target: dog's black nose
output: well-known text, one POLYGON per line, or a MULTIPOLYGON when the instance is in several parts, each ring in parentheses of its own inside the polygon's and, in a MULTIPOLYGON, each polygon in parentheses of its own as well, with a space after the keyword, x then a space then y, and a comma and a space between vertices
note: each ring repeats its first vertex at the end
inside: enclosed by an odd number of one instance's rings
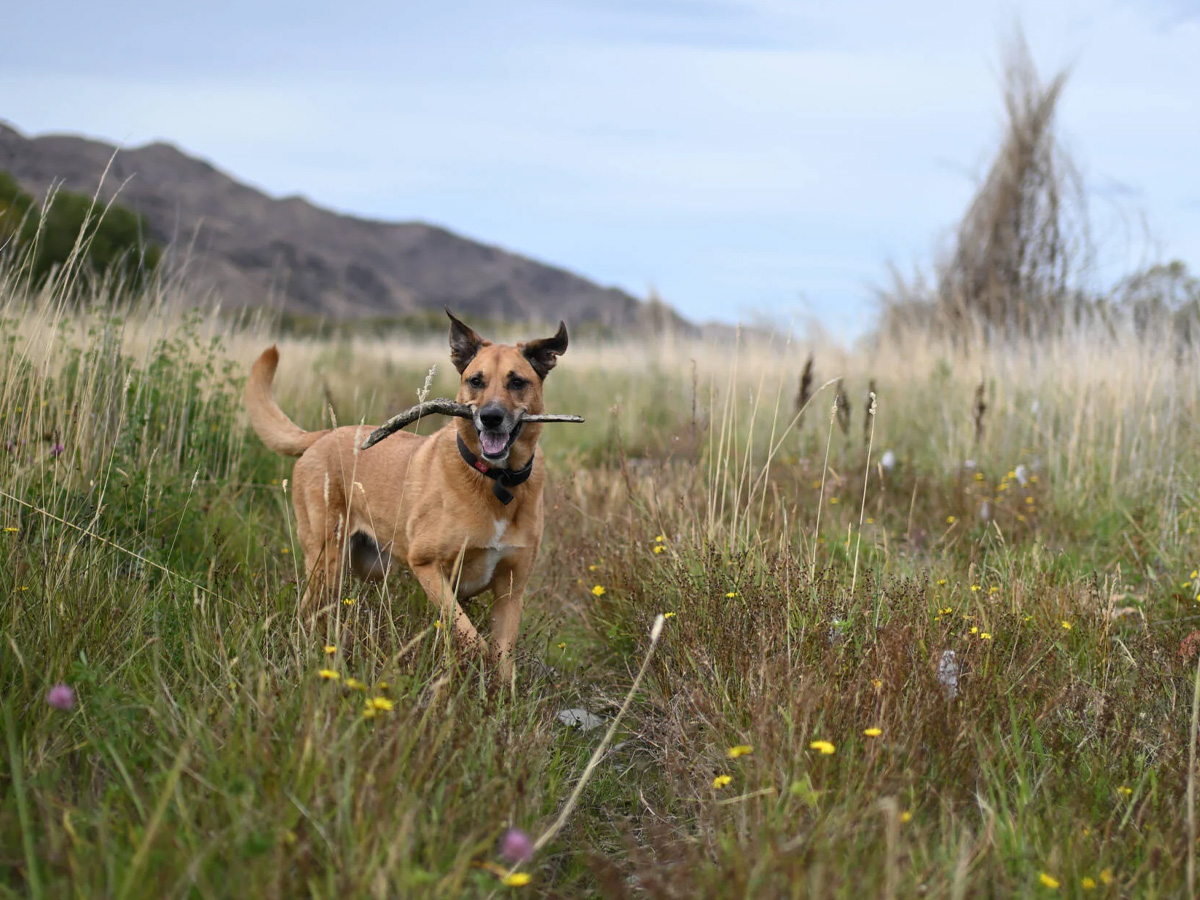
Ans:
POLYGON ((502 407, 494 406, 486 406, 480 410, 479 415, 480 422, 485 428, 494 430, 499 428, 504 423, 505 417, 505 411, 502 407))

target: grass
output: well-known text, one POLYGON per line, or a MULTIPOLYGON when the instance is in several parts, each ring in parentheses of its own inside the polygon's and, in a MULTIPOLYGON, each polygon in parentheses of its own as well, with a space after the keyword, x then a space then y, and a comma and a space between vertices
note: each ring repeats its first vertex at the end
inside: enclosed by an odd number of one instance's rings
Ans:
MULTIPOLYGON (((854 410, 847 436, 827 418, 835 389, 827 384, 798 424, 791 403, 807 348, 782 345, 722 349, 668 341, 639 345, 576 342, 547 382, 550 411, 585 414, 588 425, 546 428, 548 529, 528 601, 515 691, 455 656, 412 577, 403 572, 381 589, 348 585, 344 602, 316 621, 297 614, 298 571, 285 484, 290 467, 249 434, 239 397, 248 362, 272 339, 265 327, 175 311, 152 296, 121 315, 64 306, 69 287, 32 296, 14 277, 0 279, 0 632, 0 896, 421 897, 1184 896, 1192 851, 1189 766, 1200 564, 1200 397, 1195 358, 1179 359, 1131 336, 1076 333, 1037 343, 957 346, 912 337, 857 355, 816 347, 818 382, 841 376, 854 410), (641 684, 566 823, 529 864, 530 884, 507 888, 496 875, 498 839, 510 826, 543 835, 577 786, 604 732, 564 728, 555 713, 578 706, 610 719, 627 698, 657 614, 670 614, 641 684), (870 460, 861 419, 871 378, 879 398, 870 460), (982 375, 989 405, 978 445, 970 410, 982 375), (72 710, 50 707, 45 694, 60 681, 76 690, 72 710), (947 649, 960 667, 954 699, 937 672, 947 649)), ((454 382, 442 342, 291 337, 281 342, 280 404, 301 423, 376 421, 412 404, 431 364, 439 365, 431 396, 453 395, 454 382)))

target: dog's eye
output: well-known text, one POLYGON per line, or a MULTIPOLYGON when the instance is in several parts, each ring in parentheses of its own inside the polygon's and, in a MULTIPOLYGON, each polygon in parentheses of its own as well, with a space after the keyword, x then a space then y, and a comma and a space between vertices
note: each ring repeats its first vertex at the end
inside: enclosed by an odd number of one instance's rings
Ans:
POLYGON ((514 376, 509 379, 508 385, 510 390, 517 391, 523 390, 528 384, 527 380, 518 376, 514 376))
POLYGON ((469 379, 468 378, 467 384, 473 388, 478 389, 482 389, 485 385, 484 377, 480 374, 476 374, 469 379))

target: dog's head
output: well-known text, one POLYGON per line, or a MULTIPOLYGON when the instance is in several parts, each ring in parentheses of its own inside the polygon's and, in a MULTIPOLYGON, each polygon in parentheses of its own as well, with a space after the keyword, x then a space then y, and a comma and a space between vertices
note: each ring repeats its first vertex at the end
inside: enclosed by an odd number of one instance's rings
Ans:
POLYGON ((529 444, 534 444, 541 427, 537 425, 524 425, 519 421, 522 414, 535 414, 543 412, 543 381, 567 347, 568 339, 565 323, 561 322, 555 336, 512 345, 495 344, 482 338, 447 310, 451 322, 450 335, 451 358, 461 377, 457 400, 475 407, 473 422, 461 421, 460 430, 468 444, 478 445, 482 457, 492 466, 505 466, 512 448, 524 434, 529 444))

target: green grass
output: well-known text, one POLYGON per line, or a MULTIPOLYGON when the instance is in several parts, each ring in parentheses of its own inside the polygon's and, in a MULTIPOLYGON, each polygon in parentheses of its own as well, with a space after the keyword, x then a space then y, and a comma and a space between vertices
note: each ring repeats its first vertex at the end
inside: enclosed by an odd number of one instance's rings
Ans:
MULTIPOLYGON (((1174 897, 1186 894, 1188 752, 1194 666, 1180 644, 1199 622, 1200 460, 1195 359, 1177 363, 1127 337, 1105 348, 1083 338, 1042 347, 886 347, 858 358, 817 351, 824 377, 845 376, 855 410, 848 436, 829 426, 829 387, 796 425, 790 405, 804 354, 796 347, 715 349, 575 343, 547 382, 550 411, 584 413, 588 425, 546 428, 548 526, 522 630, 515 691, 454 654, 411 575, 402 572, 381 589, 353 585, 327 617, 302 618, 284 461, 249 434, 239 401, 245 369, 270 335, 155 306, 124 316, 67 311, 0 278, 0 441, 0 650, 0 895, 42 897, 493 897, 1113 896, 1174 897), (610 718, 626 697, 656 614, 671 613, 644 682, 565 827, 530 864, 528 886, 505 888, 492 870, 501 833, 516 826, 538 837, 559 813, 601 738, 560 726, 557 711, 580 706, 610 718), (880 390, 871 460, 867 459, 860 397, 872 377, 880 390), (990 398, 983 441, 976 446, 969 408, 982 369, 990 398), (958 695, 950 700, 936 675, 946 649, 960 664, 958 695), (59 681, 76 689, 74 710, 52 709, 44 696, 59 681), (377 696, 393 707, 366 718, 364 701, 377 696)), ((307 427, 318 427, 331 400, 340 421, 376 421, 412 403, 430 365, 439 364, 433 395, 454 393, 446 350, 437 343, 292 338, 281 345, 280 404, 307 427)))

